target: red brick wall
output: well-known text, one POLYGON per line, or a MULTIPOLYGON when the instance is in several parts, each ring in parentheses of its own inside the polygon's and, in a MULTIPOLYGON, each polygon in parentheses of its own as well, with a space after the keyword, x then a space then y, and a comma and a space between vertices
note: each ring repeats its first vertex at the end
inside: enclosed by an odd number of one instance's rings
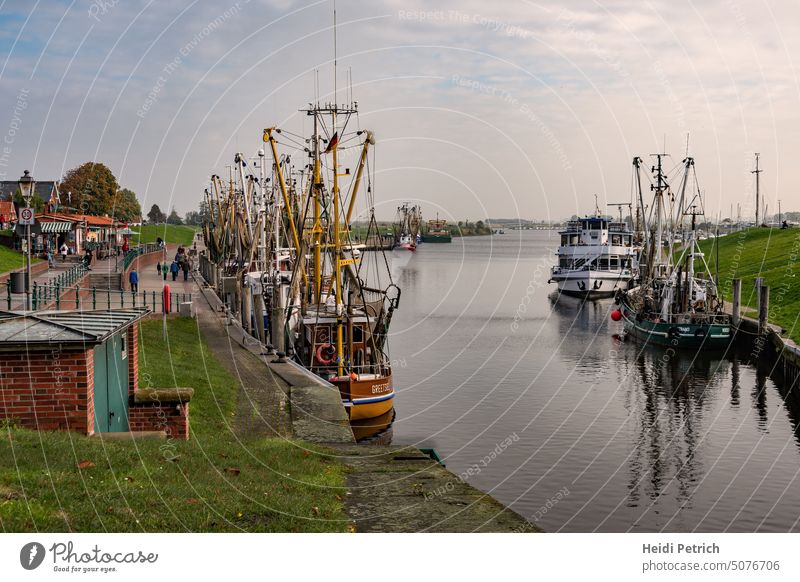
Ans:
POLYGON ((131 431, 165 431, 168 438, 183 440, 189 440, 189 403, 165 403, 154 403, 131 405, 129 412, 129 425, 131 431))
POLYGON ((134 393, 139 389, 139 382, 138 373, 139 369, 138 362, 138 332, 139 322, 129 327, 127 334, 128 357, 129 377, 129 396, 133 397, 134 393))
POLYGON ((68 349, 53 346, 46 348, 27 351, 0 352, 0 419, 8 419, 26 428, 46 430, 73 430, 88 434, 94 431, 94 391, 93 378, 94 372, 93 351, 89 349, 68 349))

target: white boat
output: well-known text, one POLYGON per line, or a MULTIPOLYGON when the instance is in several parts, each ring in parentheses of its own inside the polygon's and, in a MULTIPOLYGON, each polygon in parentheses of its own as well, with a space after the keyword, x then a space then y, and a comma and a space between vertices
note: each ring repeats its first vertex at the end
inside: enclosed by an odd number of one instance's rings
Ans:
POLYGON ((634 232, 621 222, 614 222, 610 217, 598 215, 589 216, 568 222, 566 230, 560 231, 561 243, 558 249, 558 265, 552 267, 550 283, 556 283, 560 293, 591 299, 613 296, 617 290, 628 290, 638 273, 637 249, 634 245, 634 232))

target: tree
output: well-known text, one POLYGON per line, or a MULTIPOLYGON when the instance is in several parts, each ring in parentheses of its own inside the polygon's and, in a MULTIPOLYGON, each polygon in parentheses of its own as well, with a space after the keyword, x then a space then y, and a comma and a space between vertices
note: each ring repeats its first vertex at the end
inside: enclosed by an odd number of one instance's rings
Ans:
POLYGON ((82 214, 98 215, 111 214, 113 210, 113 202, 119 189, 117 181, 110 169, 102 163, 88 162, 68 171, 61 181, 60 188, 61 193, 72 192, 73 209, 82 214))
POLYGON ((153 204, 150 210, 147 215, 149 222, 153 224, 156 224, 165 222, 167 218, 165 214, 162 212, 157 204, 153 204))
POLYGON ((185 216, 184 219, 185 224, 195 226, 202 225, 202 217, 198 211, 188 211, 185 216))
POLYGON ((166 221, 168 224, 179 225, 183 224, 183 220, 173 207, 171 214, 167 217, 166 221))
MULTIPOLYGON (((34 210, 37 215, 43 212, 45 208, 45 203, 43 199, 39 197, 38 193, 34 193, 31 197, 30 201, 30 205, 34 210)), ((13 199, 18 209, 26 207, 26 203, 18 187, 15 193, 13 199)))
POLYGON ((118 191, 114 198, 113 202, 112 215, 118 220, 128 222, 134 221, 141 217, 141 207, 135 193, 127 188, 118 191))

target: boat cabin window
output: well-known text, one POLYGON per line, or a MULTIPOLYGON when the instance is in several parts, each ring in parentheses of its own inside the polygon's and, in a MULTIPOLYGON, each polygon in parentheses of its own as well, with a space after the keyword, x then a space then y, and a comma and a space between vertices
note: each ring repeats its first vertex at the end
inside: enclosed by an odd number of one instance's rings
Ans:
POLYGON ((618 245, 616 246, 622 245, 622 236, 620 235, 612 235, 612 236, 611 244, 614 245, 618 245))
POLYGON ((610 256, 609 259, 609 265, 611 269, 618 269, 619 267, 619 260, 618 256, 610 256))
POLYGON ((599 261, 599 269, 604 270, 608 270, 609 266, 609 259, 606 257, 601 257, 599 261))
POLYGON ((566 258, 560 258, 559 262, 559 266, 563 268, 570 268, 571 264, 569 263, 571 263, 570 259, 566 258))
POLYGON ((363 328, 356 324, 353 328, 353 337, 352 339, 353 343, 363 343, 364 339, 363 328))
POLYGON ((561 245, 564 246, 565 246, 569 244, 569 238, 571 238, 567 235, 562 235, 561 238, 561 245))

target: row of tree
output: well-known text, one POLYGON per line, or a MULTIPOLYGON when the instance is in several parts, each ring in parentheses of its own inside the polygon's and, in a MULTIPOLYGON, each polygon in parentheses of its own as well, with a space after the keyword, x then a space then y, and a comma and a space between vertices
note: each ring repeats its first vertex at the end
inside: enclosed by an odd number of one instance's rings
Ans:
POLYGON ((179 225, 183 224, 197 226, 202 225, 203 219, 207 212, 205 202, 202 202, 198 211, 188 211, 183 219, 173 207, 169 215, 166 215, 157 204, 153 204, 146 217, 150 223, 157 224, 165 223, 179 225))

